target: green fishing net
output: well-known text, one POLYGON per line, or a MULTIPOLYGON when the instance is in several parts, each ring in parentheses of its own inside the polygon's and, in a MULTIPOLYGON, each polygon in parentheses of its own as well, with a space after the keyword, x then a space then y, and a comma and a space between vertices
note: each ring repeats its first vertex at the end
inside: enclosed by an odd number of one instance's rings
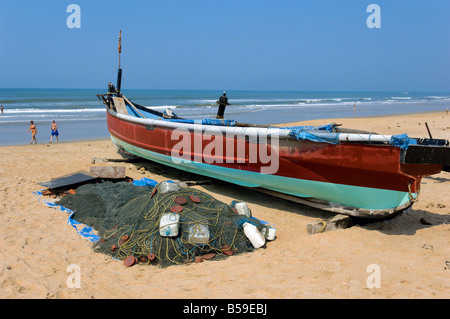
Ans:
POLYGON ((134 255, 136 262, 147 264, 157 264, 163 267, 192 262, 196 257, 208 255, 220 260, 233 254, 253 251, 254 247, 243 231, 243 223, 252 223, 263 234, 267 228, 260 220, 243 215, 239 215, 234 208, 197 189, 181 187, 175 184, 167 182, 160 183, 154 187, 148 186, 137 186, 127 182, 105 182, 95 184, 87 184, 79 187, 74 194, 63 197, 57 203, 75 212, 74 219, 97 230, 101 239, 94 244, 94 250, 122 260, 134 255))

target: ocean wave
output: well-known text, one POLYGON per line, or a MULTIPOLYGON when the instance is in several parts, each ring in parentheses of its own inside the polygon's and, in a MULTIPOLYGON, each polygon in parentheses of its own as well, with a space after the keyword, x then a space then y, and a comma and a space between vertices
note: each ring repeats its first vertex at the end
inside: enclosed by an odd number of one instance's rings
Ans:
POLYGON ((217 103, 215 102, 219 99, 188 99, 190 100, 185 100, 184 103, 189 104, 206 104, 217 103))
MULTIPOLYGON (((274 110, 299 109, 299 110, 316 109, 330 109, 338 107, 349 107, 353 105, 353 102, 344 102, 340 104, 330 103, 304 104, 285 104, 281 103, 265 104, 234 104, 227 106, 227 112, 239 113, 244 112, 254 112, 273 109, 274 110)), ((216 112, 216 108, 196 107, 182 107, 177 110, 177 114, 187 114, 191 115, 196 114, 207 114, 216 112)))
POLYGON ((83 104, 87 103, 98 102, 92 98, 79 99, 61 98, 35 98, 31 97, 27 98, 25 97, 22 97, 18 98, 0 99, 0 104, 53 104, 74 103, 83 104))
POLYGON ((425 98, 433 100, 441 100, 445 101, 450 100, 450 96, 428 96, 425 98))
POLYGON ((93 100, 81 101, 77 100, 73 101, 39 101, 33 102, 27 101, 21 102, 15 101, 11 101, 7 103, 0 100, 0 104, 13 108, 18 107, 26 107, 47 108, 58 107, 79 108, 91 106, 96 106, 104 105, 99 101, 93 100))
MULTIPOLYGON (((294 104, 314 103, 331 102, 341 102, 344 100, 358 100, 358 98, 302 98, 234 98, 230 97, 229 100, 230 104, 241 104, 245 105, 262 104, 271 104, 275 103, 294 104)), ((185 107, 198 106, 215 105, 217 100, 203 99, 192 99, 184 102, 182 106, 185 107)))
MULTIPOLYGON (((253 120, 252 113, 270 114, 270 120, 277 121, 281 114, 316 114, 315 116, 323 114, 344 114, 355 111, 353 105, 357 103, 358 111, 380 113, 403 109, 422 109, 435 108, 447 103, 450 99, 450 93, 427 92, 422 94, 414 93, 405 96, 402 92, 302 92, 288 91, 284 92, 258 91, 238 91, 227 94, 231 105, 227 106, 226 113, 231 116, 235 114, 245 121, 253 120)), ((0 102, 6 108, 2 117, 0 114, 0 124, 9 123, 28 123, 32 119, 45 124, 53 119, 57 121, 70 121, 101 120, 105 118, 105 109, 102 103, 89 91, 84 91, 79 94, 75 92, 63 98, 59 91, 50 91, 49 95, 40 96, 34 92, 30 92, 27 97, 21 90, 17 96, 13 94, 2 95, 0 102)), ((147 95, 139 91, 126 96, 131 100, 150 109, 163 111, 169 108, 174 110, 178 116, 190 118, 214 117, 217 112, 218 106, 216 102, 220 94, 214 99, 208 92, 200 91, 196 92, 162 91, 158 92, 150 91, 147 95)))
POLYGON ((7 108, 9 109, 5 109, 4 114, 8 113, 9 114, 16 114, 27 113, 25 114, 34 113, 38 113, 36 114, 43 113, 49 114, 56 113, 91 113, 96 112, 101 113, 105 112, 105 108, 92 108, 70 109, 49 109, 27 108, 17 108, 11 109, 7 108))
MULTIPOLYGON (((88 117, 78 118, 68 117, 57 117, 51 118, 43 116, 33 117, 33 121, 37 124, 47 124, 51 122, 51 120, 55 120, 57 123, 60 122, 70 122, 91 121, 100 121, 98 120, 104 121, 106 117, 88 117)), ((29 120, 29 118, 23 119, 25 118, 17 118, 5 119, 1 118, 0 120, 0 124, 3 125, 8 125, 12 124, 17 125, 17 124, 22 125, 29 125, 30 118, 29 120)))

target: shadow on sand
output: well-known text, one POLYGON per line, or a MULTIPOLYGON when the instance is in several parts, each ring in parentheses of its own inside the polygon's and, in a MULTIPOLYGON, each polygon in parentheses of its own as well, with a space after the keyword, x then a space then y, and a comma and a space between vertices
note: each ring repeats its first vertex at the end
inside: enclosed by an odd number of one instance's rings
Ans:
MULTIPOLYGON (((147 171, 164 177, 168 180, 191 181, 195 181, 211 193, 226 196, 238 200, 246 201, 247 203, 260 205, 269 208, 276 208, 283 211, 308 217, 316 218, 319 220, 329 218, 336 215, 335 214, 297 203, 258 192, 249 188, 243 187, 215 179, 210 178, 187 172, 149 161, 139 159, 131 162, 139 169, 143 168, 147 171)), ((353 218, 355 225, 352 227, 360 227, 368 230, 379 231, 388 235, 414 235, 418 230, 444 224, 450 224, 450 215, 443 215, 437 214, 424 210, 409 208, 385 220, 372 220, 357 218, 353 218)))

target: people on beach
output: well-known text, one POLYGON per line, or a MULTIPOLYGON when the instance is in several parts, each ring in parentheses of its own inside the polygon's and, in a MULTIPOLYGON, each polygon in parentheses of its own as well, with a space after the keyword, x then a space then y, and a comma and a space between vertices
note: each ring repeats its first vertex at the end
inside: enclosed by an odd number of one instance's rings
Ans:
POLYGON ((225 108, 227 104, 228 106, 228 99, 226 96, 226 92, 224 91, 222 96, 221 96, 217 102, 219 105, 218 114, 217 112, 216 118, 219 119, 223 119, 225 108))
POLYGON ((52 120, 51 129, 51 137, 49 143, 52 143, 53 136, 57 137, 56 138, 56 142, 58 143, 58 137, 59 135, 56 122, 54 121, 56 120, 52 120))
POLYGON ((1 105, 1 114, 3 114, 4 110, 3 105, 1 105))
POLYGON ((27 134, 30 130, 31 131, 31 135, 32 135, 30 143, 31 144, 32 144, 34 140, 35 144, 37 144, 36 136, 37 132, 37 130, 36 126, 33 121, 30 121, 30 125, 28 131, 27 129, 27 134))

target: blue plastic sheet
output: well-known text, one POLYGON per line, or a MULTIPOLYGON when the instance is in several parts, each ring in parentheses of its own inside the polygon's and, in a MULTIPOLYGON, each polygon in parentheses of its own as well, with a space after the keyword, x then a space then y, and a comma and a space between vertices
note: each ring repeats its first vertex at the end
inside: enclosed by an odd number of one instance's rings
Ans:
POLYGON ((316 142, 323 142, 335 144, 339 143, 338 137, 338 133, 333 133, 335 126, 335 124, 325 124, 327 125, 315 126, 304 126, 286 127, 282 129, 290 129, 289 135, 297 140, 310 140, 316 142), (322 134, 327 132, 330 132, 330 134, 322 134), (314 133, 321 133, 319 135, 314 133))
MULTIPOLYGON (((297 140, 308 140, 316 142, 322 142, 334 144, 339 144, 339 133, 332 133, 334 128, 334 124, 328 124, 321 126, 304 126, 287 128, 290 129, 289 135, 297 140), (326 131, 330 132, 328 135, 326 131)), ((402 134, 398 135, 392 135, 389 144, 400 148, 406 150, 410 144, 418 143, 414 139, 410 139, 407 134, 402 134)))
MULTIPOLYGON (((152 119, 161 119, 161 117, 157 115, 150 112, 144 111, 146 110, 139 109, 139 111, 145 118, 152 119)), ((134 116, 138 118, 142 118, 142 116, 137 112, 135 108, 132 107, 127 104, 126 106, 127 108, 128 114, 134 116)))
POLYGON ((154 180, 147 178, 143 178, 139 180, 134 180, 132 184, 138 186, 151 186, 153 187, 157 185, 157 182, 154 180))
POLYGON ((101 238, 97 235, 96 235, 93 228, 89 226, 84 225, 72 218, 76 212, 72 212, 69 217, 68 220, 68 224, 72 226, 80 236, 92 242, 96 242, 101 238))
POLYGON ((394 146, 396 146, 402 149, 406 150, 410 144, 410 139, 407 134, 402 134, 400 135, 392 135, 391 137, 390 144, 394 146))
POLYGON ((259 222, 264 225, 268 225, 269 223, 265 221, 259 219, 255 217, 248 218, 244 217, 240 219, 234 222, 234 223, 237 227, 242 228, 244 223, 249 223, 255 226, 257 226, 259 222))
POLYGON ((338 144, 339 142, 339 133, 335 133, 325 134, 321 131, 320 134, 315 134, 314 131, 306 131, 292 130, 289 132, 289 136, 293 137, 297 140, 308 140, 316 142, 322 142, 334 144, 338 144))

